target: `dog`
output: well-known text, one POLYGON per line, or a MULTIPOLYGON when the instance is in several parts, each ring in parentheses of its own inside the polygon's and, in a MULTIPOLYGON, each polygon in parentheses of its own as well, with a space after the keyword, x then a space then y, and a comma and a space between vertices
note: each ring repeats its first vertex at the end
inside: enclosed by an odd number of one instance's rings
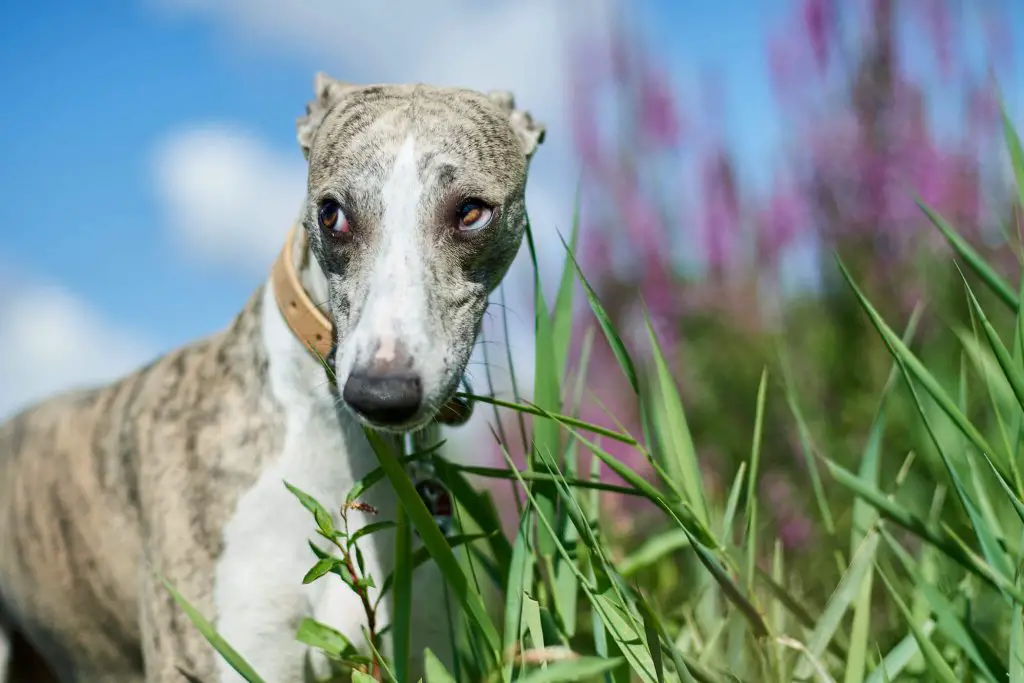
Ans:
MULTIPOLYGON (((294 683, 326 670, 326 658, 295 639, 302 618, 316 618, 361 644, 365 616, 355 592, 328 577, 304 586, 302 578, 316 560, 307 542, 327 548, 285 481, 316 497, 336 517, 353 483, 379 465, 363 427, 404 434, 427 426, 451 405, 479 333, 488 298, 504 277, 520 248, 528 220, 524 197, 529 164, 546 131, 510 94, 416 84, 354 85, 317 74, 313 99, 297 122, 297 140, 308 165, 307 196, 272 273, 224 331, 175 350, 108 386, 64 392, 27 409, 0 426, 0 682, 159 683, 241 681, 187 618, 159 577, 164 577, 203 614, 268 683, 294 683)), ((423 648, 452 661, 441 576, 430 562, 414 573, 412 681, 421 674, 423 648)), ((360 539, 368 573, 380 582, 393 566, 393 535, 381 532, 360 539)), ((380 514, 352 511, 352 529, 393 515, 398 499, 385 479, 361 498, 380 514)))

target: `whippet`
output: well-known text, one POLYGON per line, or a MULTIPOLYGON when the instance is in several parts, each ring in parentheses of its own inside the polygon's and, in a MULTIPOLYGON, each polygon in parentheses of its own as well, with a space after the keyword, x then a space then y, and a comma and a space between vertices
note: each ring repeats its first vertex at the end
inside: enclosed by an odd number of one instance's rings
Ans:
MULTIPOLYGON (((528 222, 524 194, 530 158, 544 137, 544 127, 515 106, 511 94, 419 85, 349 85, 319 74, 314 97, 297 123, 297 139, 308 164, 307 195, 273 272, 224 331, 173 351, 106 387, 64 393, 25 410, 0 427, 0 659, 10 659, 6 683, 50 680, 33 667, 42 659, 60 682, 179 683, 185 674, 207 683, 241 680, 204 640, 156 577, 165 576, 270 683, 300 682, 309 668, 322 671, 326 662, 295 639, 302 618, 314 617, 361 643, 363 614, 357 595, 339 582, 301 583, 315 559, 306 541, 318 541, 311 518, 284 486, 285 480, 316 497, 336 515, 354 481, 379 465, 362 427, 403 433, 427 425, 454 396, 480 329, 487 301, 516 256, 528 222), (328 356, 336 381, 330 383, 317 355, 328 356)), ((424 564, 414 577, 413 649, 451 656, 440 579, 424 564)), ((391 569, 393 539, 384 532, 361 538, 368 574, 380 578, 391 569)), ((365 501, 381 512, 372 519, 353 512, 352 527, 389 516, 396 507, 395 493, 384 481, 368 492, 365 501)))

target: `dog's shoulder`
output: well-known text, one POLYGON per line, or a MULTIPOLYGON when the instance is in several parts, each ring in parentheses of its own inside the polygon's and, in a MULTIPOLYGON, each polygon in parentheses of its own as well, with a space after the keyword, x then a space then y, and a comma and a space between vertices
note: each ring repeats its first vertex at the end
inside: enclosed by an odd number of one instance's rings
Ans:
POLYGON ((138 504, 140 467, 179 467, 183 458, 195 457, 198 467, 234 442, 260 438, 274 420, 274 409, 266 385, 268 360, 259 336, 262 295, 258 290, 226 329, 164 353, 139 369, 103 386, 65 391, 29 406, 0 425, 0 469, 26 467, 26 461, 32 461, 31 469, 52 468, 71 476, 77 468, 88 468, 100 485, 126 498, 125 502, 134 507, 138 504))

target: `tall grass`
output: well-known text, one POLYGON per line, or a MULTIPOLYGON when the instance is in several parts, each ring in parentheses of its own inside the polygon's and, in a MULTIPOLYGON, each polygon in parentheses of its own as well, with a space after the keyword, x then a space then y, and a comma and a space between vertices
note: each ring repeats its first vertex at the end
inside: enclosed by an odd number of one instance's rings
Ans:
MULTIPOLYGON (((511 441, 521 435, 494 431, 508 468, 462 467, 442 457, 434 435, 419 435, 411 446, 368 433, 382 465, 348 496, 354 506, 366 487, 385 481, 397 491, 402 506, 393 519, 365 530, 336 529, 327 511, 299 490, 292 490, 311 513, 311 528, 336 546, 337 556, 311 550, 309 580, 341 580, 335 590, 356 590, 371 606, 391 593, 397 606, 386 634, 367 629, 367 643, 350 643, 328 625, 306 620, 296 636, 349 668, 354 680, 408 680, 410 645, 410 575, 422 562, 436 562, 459 606, 450 619, 459 654, 451 672, 427 651, 426 679, 431 683, 450 681, 751 681, 980 681, 1024 683, 1024 586, 1019 575, 1024 545, 1024 481, 1019 470, 1024 432, 1024 324, 1020 291, 996 273, 943 218, 923 203, 920 208, 946 237, 964 269, 963 289, 973 325, 953 330, 960 343, 960 372, 953 383, 936 375, 912 349, 916 325, 927 312, 920 308, 905 322, 884 321, 840 258, 837 266, 892 357, 892 365, 871 424, 864 426, 862 453, 856 471, 840 466, 814 438, 784 357, 738 400, 756 406, 748 460, 739 466, 723 503, 707 497, 681 397, 649 320, 646 328, 652 362, 641 372, 575 261, 576 228, 566 246, 568 257, 555 301, 549 309, 536 280, 536 355, 533 399, 468 396, 480 404, 529 417, 518 424, 528 446, 525 468, 514 466, 511 441), (806 463, 830 553, 819 572, 836 580, 827 600, 811 600, 804 587, 818 579, 789 571, 780 540, 764 535, 758 520, 758 483, 768 387, 781 386, 807 458, 806 463), (579 283, 596 324, 591 329, 609 345, 643 415, 642 436, 585 423, 575 416, 586 381, 587 352, 570 368, 573 304, 579 283), (890 399, 896 391, 908 392, 944 477, 924 513, 905 502, 903 485, 924 454, 883 451, 890 399), (613 543, 599 501, 606 495, 633 496, 650 502, 662 521, 626 555, 613 543), (403 466, 410 461, 429 462, 455 499, 455 530, 446 538, 415 490, 403 466), (396 528, 398 566, 391 577, 360 577, 357 538, 383 528, 396 528), (513 538, 503 535, 498 510, 488 491, 473 484, 481 477, 510 480, 524 498, 513 538), (626 444, 651 465, 648 479, 603 448, 610 440, 626 444), (979 301, 979 285, 1015 322, 1004 330, 979 301), (881 481, 884 461, 901 464, 894 481, 881 481), (496 591, 502 597, 500 615, 487 607, 483 596, 496 591), (623 483, 609 485, 601 475, 613 471, 623 483), (423 542, 414 549, 412 529, 423 542), (660 590, 667 574, 672 590, 660 590)), ((176 592, 198 628, 247 681, 262 680, 176 592)), ((1018 136, 1004 115, 1005 138, 1024 206, 1024 156, 1018 136)))

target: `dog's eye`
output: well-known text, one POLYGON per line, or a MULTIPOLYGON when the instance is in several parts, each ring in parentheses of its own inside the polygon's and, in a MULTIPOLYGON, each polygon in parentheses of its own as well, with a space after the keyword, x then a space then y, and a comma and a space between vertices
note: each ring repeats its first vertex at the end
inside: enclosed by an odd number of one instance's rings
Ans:
POLYGON ((469 200, 460 205, 457 213, 459 221, 459 229, 463 231, 477 231, 487 226, 492 219, 494 213, 492 209, 481 202, 476 200, 469 200))
POLYGON ((341 207, 335 200, 326 200, 321 205, 318 212, 318 221, 321 229, 334 234, 345 234, 349 232, 349 224, 341 207))

